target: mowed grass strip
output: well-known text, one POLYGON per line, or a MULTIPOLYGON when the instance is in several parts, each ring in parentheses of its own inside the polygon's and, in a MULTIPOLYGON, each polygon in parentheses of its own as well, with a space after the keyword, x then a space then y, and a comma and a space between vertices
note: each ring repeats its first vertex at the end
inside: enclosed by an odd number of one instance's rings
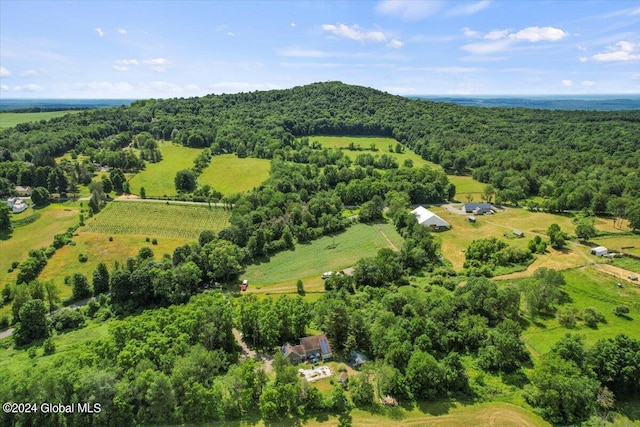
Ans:
MULTIPOLYGON (((598 270, 597 267, 590 266, 585 268, 567 270, 563 272, 566 282, 562 289, 570 297, 570 302, 559 307, 575 307, 578 311, 592 306, 605 316, 606 323, 598 325, 597 329, 584 326, 579 320, 576 328, 570 329, 560 326, 556 318, 537 320, 538 324, 532 324, 522 333, 523 341, 538 355, 548 352, 555 343, 567 333, 576 333, 585 335, 587 345, 591 347, 598 339, 611 338, 619 334, 625 334, 636 339, 640 339, 640 287, 625 283, 621 288, 617 286, 618 280, 598 270), (626 305, 630 310, 627 318, 623 318, 613 315, 613 309, 619 305, 626 305)), ((521 282, 517 281, 512 284, 516 286, 521 282)))
POLYGON ((228 225, 229 213, 221 208, 210 208, 205 205, 168 204, 155 202, 123 201, 117 201, 108 204, 100 213, 86 221, 85 231, 110 235, 138 235, 154 237, 172 237, 190 239, 197 239, 201 231, 205 230, 220 231, 228 225))
POLYGON ((207 184, 225 195, 234 194, 250 190, 258 186, 269 177, 270 167, 271 162, 265 159, 249 158, 239 158, 232 154, 226 154, 213 157, 209 166, 205 168, 198 178, 198 182, 202 184, 207 184))
POLYGON ((361 258, 375 256, 378 250, 385 247, 398 248, 402 245, 402 238, 391 224, 355 224, 344 232, 333 236, 325 236, 308 244, 297 244, 294 250, 281 252, 273 256, 267 261, 248 266, 244 277, 250 281, 250 288, 262 288, 269 291, 275 290, 282 291, 295 290, 295 282, 299 279, 303 280, 306 291, 310 290, 307 286, 311 281, 321 283, 320 277, 324 271, 336 271, 353 266, 361 258))
MULTIPOLYGON (((12 273, 7 273, 8 269, 14 261, 23 262, 28 256, 29 250, 43 248, 52 244, 54 235, 64 233, 68 228, 78 224, 80 208, 77 202, 69 202, 60 204, 53 204, 37 210, 40 215, 36 221, 13 229, 10 239, 0 240, 0 284, 6 283, 17 275, 17 269, 12 273)), ((12 216, 12 220, 18 220, 33 214, 34 210, 30 208, 23 212, 12 216)))
POLYGON ((469 176, 448 175, 448 180, 456 186, 456 194, 455 199, 461 202, 466 202, 468 195, 472 196, 474 202, 481 202, 481 195, 486 185, 476 180, 469 176))
POLYGON ((197 149, 169 143, 162 143, 158 145, 162 155, 162 160, 157 163, 146 163, 146 168, 132 177, 129 181, 131 192, 138 195, 140 194, 140 188, 144 186, 147 197, 175 196, 177 193, 175 186, 175 177, 177 172, 184 169, 188 169, 193 167, 195 158, 201 153, 202 149, 197 149))
POLYGON ((414 167, 420 168, 427 165, 434 169, 442 170, 440 166, 423 159, 406 146, 403 153, 396 153, 395 148, 399 142, 392 138, 353 136, 309 136, 309 141, 312 142, 316 141, 321 144, 323 148, 342 148, 345 155, 349 158, 353 160, 360 154, 366 153, 379 156, 383 154, 389 155, 397 159, 399 166, 402 166, 406 159, 412 160, 414 167), (360 147, 359 151, 353 151, 348 149, 351 142, 360 147), (377 152, 370 151, 371 144, 377 147, 377 152), (394 151, 389 152, 389 145, 394 151))
POLYGON ((77 113, 77 111, 69 110, 67 111, 53 111, 30 113, 32 112, 18 113, 6 112, 0 113, 0 127, 1 129, 13 127, 20 123, 35 122, 43 120, 48 120, 52 118, 59 117, 69 114, 77 113))

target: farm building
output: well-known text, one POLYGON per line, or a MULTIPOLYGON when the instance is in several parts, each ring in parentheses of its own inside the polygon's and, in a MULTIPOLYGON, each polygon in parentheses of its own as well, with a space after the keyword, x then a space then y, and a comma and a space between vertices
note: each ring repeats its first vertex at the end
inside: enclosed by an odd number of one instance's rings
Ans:
POLYGON ((410 212, 416 216, 419 224, 429 227, 436 230, 447 229, 451 227, 449 223, 444 220, 434 213, 423 207, 421 205, 417 208, 410 212))
POLYGON ((4 202, 12 209, 13 213, 18 213, 22 212, 28 208, 28 206, 25 201, 16 197, 13 197, 4 202))
POLYGON ((467 203, 462 205, 461 210, 466 213, 472 213, 476 215, 488 213, 493 212, 493 206, 489 203, 467 203))
POLYGON ((20 196, 25 197, 30 196, 32 192, 32 188, 29 186, 16 186, 15 189, 16 193, 20 196))
POLYGON ((607 254, 608 253, 608 249, 606 247, 602 246, 597 246, 599 247, 595 247, 590 250, 590 254, 600 257, 601 257, 607 254))
POLYGON ((518 238, 524 237, 524 232, 520 230, 515 229, 511 232, 518 238))
POLYGON ((286 357, 293 363, 298 363, 308 359, 326 360, 332 357, 332 353, 330 345, 324 333, 316 336, 305 337, 300 339, 300 344, 293 346, 289 343, 284 344, 281 349, 285 357, 286 357))
POLYGON ((472 223, 475 223, 476 221, 476 217, 472 215, 468 217, 467 216, 467 220, 472 223))

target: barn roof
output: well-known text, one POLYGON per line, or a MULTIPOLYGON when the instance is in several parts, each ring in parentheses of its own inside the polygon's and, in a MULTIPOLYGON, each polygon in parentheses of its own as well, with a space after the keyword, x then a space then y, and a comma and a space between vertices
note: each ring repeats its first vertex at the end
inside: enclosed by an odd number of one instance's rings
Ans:
POLYGON ((420 206, 417 208, 410 212, 415 215, 417 219, 419 224, 424 225, 442 227, 450 227, 450 224, 444 220, 434 213, 427 209, 422 206, 420 206))

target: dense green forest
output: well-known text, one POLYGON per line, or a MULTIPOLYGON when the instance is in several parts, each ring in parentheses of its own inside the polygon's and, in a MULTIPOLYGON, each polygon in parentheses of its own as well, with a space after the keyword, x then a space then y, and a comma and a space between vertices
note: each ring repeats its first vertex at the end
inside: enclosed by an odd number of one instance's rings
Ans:
MULTIPOLYGON (((639 111, 602 112, 463 107, 394 96, 372 89, 330 82, 282 90, 182 99, 136 101, 131 106, 87 111, 39 123, 24 123, 0 133, 0 194, 8 194, 14 184, 46 187, 51 168, 64 167, 68 185, 86 181, 86 165, 55 165, 53 158, 68 152, 88 155, 91 161, 125 170, 135 170, 145 166, 141 159, 122 147, 137 146, 136 136, 148 132, 154 139, 175 141, 193 147, 209 147, 210 154, 227 153, 264 158, 295 158, 299 161, 331 164, 331 159, 317 159, 321 147, 301 144, 297 138, 316 135, 369 135, 394 137, 426 159, 441 165, 448 173, 471 173, 479 181, 492 184, 497 190, 497 203, 515 203, 533 196, 541 196, 540 207, 553 212, 569 209, 589 209, 597 213, 623 215, 640 196, 640 136, 637 131, 640 120, 639 111)), ((48 190, 69 190, 52 184, 48 190)))
POLYGON ((409 212, 408 206, 453 200, 457 191, 445 173, 470 174, 495 188, 497 203, 517 203, 534 197, 539 208, 554 212, 572 209, 630 217, 633 229, 640 212, 640 112, 564 112, 520 109, 477 109, 392 96, 375 90, 332 82, 284 90, 182 99, 136 101, 131 106, 87 111, 43 122, 22 124, 0 132, 0 194, 11 195, 16 185, 35 187, 32 200, 40 206, 53 197, 76 196, 79 184, 91 184, 90 215, 99 215, 107 193, 129 193, 127 175, 161 159, 156 141, 165 140, 202 149, 192 168, 179 171, 174 179, 181 198, 220 203, 230 212, 229 225, 217 233, 204 229, 197 240, 177 247, 171 254, 155 254, 152 245, 112 265, 99 264, 89 277, 70 271, 64 281, 73 289, 72 301, 97 296, 83 308, 49 313, 60 303, 54 282, 37 279, 55 251, 72 241, 76 228, 55 236, 50 248, 30 250, 28 259, 11 267, 19 270, 16 280, 3 286, 0 303, 11 304, 13 339, 2 341, 16 360, 0 372, 0 398, 5 402, 100 403, 98 415, 32 412, 0 415, 0 425, 107 426, 195 423, 252 418, 302 420, 319 413, 344 416, 354 407, 381 412, 380 400, 389 397, 405 406, 442 399, 490 402, 496 390, 480 376, 470 379, 469 372, 476 369, 517 389, 525 402, 553 423, 575 425, 613 410, 616 401, 636 398, 640 392, 640 341, 622 334, 587 345, 582 334, 567 334, 535 362, 522 339, 522 330, 535 321, 557 316, 597 328, 605 316, 593 307, 574 312, 561 306, 567 302, 563 273, 542 267, 522 287, 500 286, 486 278, 488 265, 526 264, 547 247, 540 239, 522 250, 495 239, 476 240, 466 250, 465 270, 456 273, 442 255, 438 239, 409 212), (246 266, 324 236, 340 233, 356 221, 371 223, 390 219, 403 241, 395 251, 387 247, 354 263, 352 275, 330 275, 319 298, 305 299, 304 283, 297 284, 298 296, 264 297, 239 293, 237 285, 246 266), (346 387, 336 383, 324 392, 303 380, 278 349, 286 342, 296 342, 313 331, 325 331, 338 360, 347 363, 356 351, 367 359, 346 387), (196 180, 214 156, 225 153, 271 159, 269 179, 251 191, 224 197, 196 180), (384 152, 363 152, 352 160, 340 150, 320 146, 313 135, 390 136, 444 170, 401 164, 384 152), (254 349, 274 356, 272 368, 243 355, 233 329, 254 349), (64 338, 93 328, 102 332, 69 346, 64 338), (97 182, 92 182, 98 165, 112 168, 97 182), (71 159, 53 160, 69 151, 71 159), (357 207, 358 216, 345 213, 357 207))

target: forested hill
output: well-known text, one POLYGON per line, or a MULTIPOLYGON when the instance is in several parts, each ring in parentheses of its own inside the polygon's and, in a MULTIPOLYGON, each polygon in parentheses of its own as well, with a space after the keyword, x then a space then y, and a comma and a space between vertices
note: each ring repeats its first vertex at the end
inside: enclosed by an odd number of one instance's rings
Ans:
POLYGON ((544 208, 553 211, 588 208, 598 213, 619 213, 630 201, 640 199, 640 111, 592 112, 467 107, 394 96, 377 90, 335 82, 327 82, 281 90, 179 99, 135 101, 130 107, 109 108, 69 115, 45 122, 23 124, 0 132, 0 192, 6 192, 12 183, 27 185, 31 174, 27 169, 52 164, 52 158, 70 150, 89 155, 93 160, 131 170, 144 165, 122 152, 140 132, 148 132, 156 139, 171 140, 194 147, 211 147, 211 153, 234 152, 241 156, 271 158, 296 145, 296 137, 329 134, 391 136, 408 146, 424 158, 442 165, 446 171, 460 174, 471 173, 480 181, 493 184, 502 202, 516 202, 535 195, 545 197, 544 208))

